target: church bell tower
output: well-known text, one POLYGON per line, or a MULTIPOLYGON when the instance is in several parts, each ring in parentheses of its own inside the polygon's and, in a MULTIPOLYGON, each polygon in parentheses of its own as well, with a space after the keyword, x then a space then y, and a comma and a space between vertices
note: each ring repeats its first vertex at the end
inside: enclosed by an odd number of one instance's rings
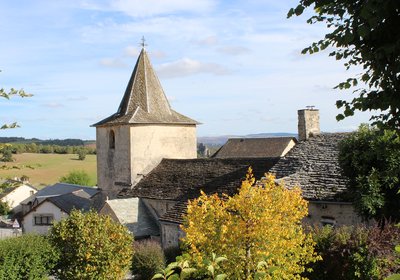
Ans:
POLYGON ((123 188, 132 187, 151 171, 164 158, 189 159, 197 157, 196 126, 198 122, 173 110, 168 101, 156 74, 151 64, 143 42, 142 48, 122 99, 117 112, 93 125, 96 129, 97 171, 98 187, 107 192, 111 197, 123 188))

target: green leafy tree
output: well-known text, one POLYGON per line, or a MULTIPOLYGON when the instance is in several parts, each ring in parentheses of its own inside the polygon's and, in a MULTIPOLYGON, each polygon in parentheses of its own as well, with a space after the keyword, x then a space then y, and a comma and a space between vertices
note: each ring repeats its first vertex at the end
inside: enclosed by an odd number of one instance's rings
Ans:
POLYGON ((300 0, 298 7, 290 9, 288 16, 301 15, 305 8, 313 6, 315 14, 306 21, 311 24, 324 23, 327 27, 328 32, 323 39, 313 43, 301 52, 312 54, 328 48, 330 51, 329 55, 344 61, 344 66, 348 69, 352 67, 363 68, 362 72, 355 76, 348 79, 336 87, 340 89, 348 89, 353 87, 355 96, 351 101, 338 100, 336 104, 338 108, 343 108, 343 113, 336 116, 338 120, 351 116, 357 111, 378 110, 378 113, 373 116, 374 124, 400 131, 400 104, 399 100, 400 90, 400 28, 400 1, 396 0, 300 0))
POLYGON ((0 146, 0 155, 1 153, 0 161, 5 162, 11 162, 13 161, 12 152, 12 146, 9 144, 5 144, 0 146))
POLYGON ((87 173, 83 170, 72 170, 74 171, 70 171, 67 175, 63 176, 59 179, 60 182, 79 185, 85 186, 89 186, 91 181, 89 174, 87 173))
POLYGON ((48 279, 48 277, 55 266, 60 256, 58 250, 51 245, 47 237, 30 234, 24 234, 22 236, 0 240, 0 279, 15 280, 21 279, 34 280, 48 279))
POLYGON ((214 254, 227 257, 227 261, 220 264, 229 279, 254 279, 254 275, 262 268, 267 272, 274 268, 272 274, 266 273, 264 279, 286 279, 298 277, 305 270, 304 265, 320 259, 314 251, 314 243, 310 235, 305 233, 300 222, 308 213, 307 201, 302 198, 300 188, 289 190, 282 185, 276 185, 272 175, 266 175, 266 179, 256 185, 250 169, 237 194, 232 197, 225 196, 222 198, 216 194, 208 196, 203 192, 199 198, 189 201, 187 215, 182 229, 187 235, 182 239, 188 248, 187 252, 192 258, 197 267, 204 267, 206 259, 214 254), (266 263, 262 266, 258 266, 261 261, 266 263))
POLYGON ((50 231, 50 239, 53 245, 60 250, 62 257, 59 261, 55 273, 59 280, 116 280, 123 279, 130 267, 133 251, 132 246, 133 238, 125 226, 115 222, 108 216, 100 215, 93 211, 87 213, 83 213, 74 209, 68 218, 54 224, 50 231))
POLYGON ((81 160, 85 160, 87 154, 87 150, 84 148, 82 148, 78 150, 78 159, 81 160))
MULTIPOLYGON (((23 89, 17 90, 13 88, 12 88, 8 91, 7 92, 4 88, 0 88, 0 97, 7 99, 9 99, 14 96, 18 96, 23 98, 32 96, 32 94, 30 94, 26 93, 23 89)), ((0 129, 16 128, 19 125, 15 122, 11 124, 4 124, 0 126, 0 129)), ((1 73, 1 69, 0 71, 1 73)))
POLYGON ((0 215, 8 215, 11 211, 11 209, 7 201, 3 202, 5 201, 0 201, 0 215))
POLYGON ((362 216, 366 218, 377 218, 375 219, 390 218, 396 220, 400 220, 400 195, 398 192, 400 188, 400 138, 396 132, 392 130, 386 130, 382 131, 367 125, 361 125, 357 132, 351 134, 339 144, 339 162, 344 174, 349 178, 349 188, 353 196, 355 207, 362 216))

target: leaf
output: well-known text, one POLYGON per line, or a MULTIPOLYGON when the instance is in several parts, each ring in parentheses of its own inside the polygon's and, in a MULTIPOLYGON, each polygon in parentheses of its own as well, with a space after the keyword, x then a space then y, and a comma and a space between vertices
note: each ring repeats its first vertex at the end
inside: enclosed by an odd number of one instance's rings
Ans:
POLYGON ((304 10, 304 6, 303 5, 299 5, 295 8, 294 12, 296 15, 297 16, 301 15, 302 14, 304 10))
POLYGON ((227 278, 227 275, 225 274, 220 274, 216 276, 215 280, 223 280, 227 278))
POLYGON ((400 274, 394 274, 390 276, 385 279, 386 280, 400 280, 400 274))

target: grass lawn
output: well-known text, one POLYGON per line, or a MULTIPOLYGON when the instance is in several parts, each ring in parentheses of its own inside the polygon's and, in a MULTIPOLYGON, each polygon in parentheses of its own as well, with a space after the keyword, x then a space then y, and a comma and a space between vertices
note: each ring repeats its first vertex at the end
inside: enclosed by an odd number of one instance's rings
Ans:
POLYGON ((83 170, 89 174, 91 179, 91 184, 95 185, 97 181, 96 159, 96 155, 87 155, 85 161, 78 160, 78 156, 74 154, 48 154, 26 153, 14 155, 13 154, 14 162, 6 163, 0 162, 0 167, 4 165, 12 168, 4 170, 0 168, 0 178, 7 178, 20 177, 24 174, 30 178, 30 183, 36 187, 41 188, 45 186, 53 184, 59 181, 59 178, 67 174, 73 170, 83 170))

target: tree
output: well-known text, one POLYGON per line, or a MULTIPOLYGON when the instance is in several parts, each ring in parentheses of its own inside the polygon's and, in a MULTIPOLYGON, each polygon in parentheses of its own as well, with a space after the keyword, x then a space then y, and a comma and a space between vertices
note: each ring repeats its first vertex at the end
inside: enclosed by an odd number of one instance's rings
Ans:
POLYGON ((353 115, 355 111, 380 110, 371 118, 378 127, 390 128, 400 132, 400 104, 399 100, 400 88, 400 28, 400 1, 396 0, 338 0, 334 1, 324 0, 300 0, 299 5, 295 8, 290 9, 288 16, 301 15, 304 9, 314 5, 315 14, 306 21, 311 24, 324 22, 329 31, 322 40, 313 43, 302 51, 302 53, 315 53, 325 49, 330 46, 335 48, 328 54, 339 60, 344 60, 346 69, 353 67, 361 66, 364 70, 359 75, 350 78, 336 86, 336 88, 345 89, 354 88, 353 94, 358 95, 350 101, 338 100, 336 104, 338 108, 344 108, 343 113, 335 117, 340 120, 353 115), (367 88, 359 88, 358 84, 365 84, 367 88))
POLYGON ((85 186, 89 186, 91 181, 89 174, 87 173, 83 170, 71 170, 67 175, 63 176, 59 179, 60 182, 79 185, 85 186))
POLYGON ((286 279, 304 272, 304 265, 319 259, 313 250, 314 243, 310 235, 305 233, 302 228, 301 221, 308 213, 307 202, 301 196, 301 192, 299 188, 288 190, 281 184, 275 185, 273 175, 267 175, 263 181, 256 184, 250 169, 238 193, 232 197, 224 196, 220 197, 216 194, 208 196, 202 192, 199 198, 189 201, 187 214, 182 228, 187 235, 182 239, 188 248, 188 252, 192 257, 197 266, 201 267, 205 259, 214 254, 227 257, 227 261, 221 264, 224 272, 228 274, 228 279, 252 279, 253 275, 258 271, 257 267, 261 261, 264 265, 265 271, 273 268, 272 277, 276 279, 286 279))
POLYGON ((126 227, 113 221, 109 216, 100 215, 93 211, 87 213, 83 213, 74 209, 68 218, 54 224, 50 231, 50 241, 60 250, 62 258, 59 261, 57 266, 56 275, 60 280, 95 280, 113 280, 122 279, 130 268, 133 251, 132 246, 133 238, 126 227))
POLYGON ((48 277, 55 266, 60 256, 57 250, 50 243, 47 237, 38 235, 29 234, 25 234, 18 237, 4 239, 0 240, 0 279, 28 279, 32 280, 41 279, 48 279, 48 277))
POLYGON ((380 219, 385 218, 400 219, 400 195, 398 192, 400 189, 400 137, 392 130, 386 130, 382 131, 367 125, 361 125, 357 132, 351 134, 339 144, 339 163, 343 171, 343 174, 349 178, 349 188, 353 196, 355 206, 360 215, 368 219, 373 218, 380 219))
POLYGON ((78 151, 78 159, 81 160, 85 160, 87 154, 87 150, 83 147, 84 148, 80 148, 78 151))
MULTIPOLYGON (((23 89, 17 90, 13 88, 12 88, 8 91, 7 92, 4 88, 0 88, 0 97, 2 97, 8 99, 9 99, 14 96, 19 96, 23 98, 26 97, 31 97, 32 95, 25 92, 23 89)), ((0 129, 16 128, 19 125, 15 122, 11 124, 4 124, 0 126, 0 129)), ((1 73, 1 69, 0 71, 1 73)))
POLYGON ((5 162, 11 162, 13 161, 12 152, 12 146, 10 144, 0 145, 0 152, 1 156, 0 161, 5 162))

